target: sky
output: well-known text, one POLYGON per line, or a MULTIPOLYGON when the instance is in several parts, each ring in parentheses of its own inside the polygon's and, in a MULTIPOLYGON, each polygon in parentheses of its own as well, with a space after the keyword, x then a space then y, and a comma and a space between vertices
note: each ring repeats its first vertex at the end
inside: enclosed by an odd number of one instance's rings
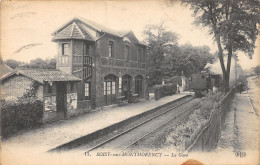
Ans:
MULTIPOLYGON (((51 41, 52 33, 74 17, 80 17, 88 19, 116 30, 132 30, 140 41, 144 38, 142 32, 147 24, 157 24, 164 20, 167 29, 178 34, 179 36, 179 43, 180 45, 188 43, 194 46, 199 46, 206 45, 210 47, 213 54, 217 49, 212 36, 208 34, 207 29, 195 26, 192 23, 194 19, 192 16, 192 12, 189 8, 176 3, 170 6, 162 1, 75 1, 10 1, 6 1, 1 3, 1 55, 4 60, 10 59, 14 59, 25 62, 29 62, 31 60, 39 57, 44 59, 48 58, 52 58, 56 56, 58 51, 56 43, 51 41)), ((256 53, 251 60, 243 54, 239 54, 239 63, 245 70, 257 64, 256 53)))

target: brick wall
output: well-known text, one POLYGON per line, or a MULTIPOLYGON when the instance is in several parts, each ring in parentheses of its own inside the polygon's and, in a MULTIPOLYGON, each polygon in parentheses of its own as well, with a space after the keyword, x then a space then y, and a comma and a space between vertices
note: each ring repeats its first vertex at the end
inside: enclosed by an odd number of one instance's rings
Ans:
MULTIPOLYGON (((137 58, 138 48, 140 48, 144 52, 145 48, 141 46, 137 46, 134 44, 130 44, 126 41, 123 41, 122 38, 115 37, 111 35, 106 35, 100 39, 97 43, 97 46, 95 52, 95 68, 96 66, 95 75, 96 73, 95 82, 96 95, 95 97, 96 107, 100 107, 104 106, 104 100, 103 102, 104 96, 104 77, 110 74, 112 74, 116 76, 118 81, 118 78, 123 76, 127 74, 131 76, 132 77, 131 84, 131 90, 134 94, 135 90, 135 83, 134 78, 138 75, 142 75, 143 77, 143 92, 142 96, 145 97, 146 95, 147 89, 146 91, 147 85, 146 78, 146 74, 144 69, 139 69, 137 63, 135 66, 133 63, 131 68, 131 63, 130 61, 126 67, 124 53, 124 48, 126 44, 130 46, 130 56, 129 60, 137 62, 137 58), (108 58, 109 46, 109 41, 113 41, 115 50, 114 53, 114 58, 108 58), (120 59, 117 61, 113 59, 115 59, 120 59), (124 61, 119 61, 119 60, 123 60, 124 61)), ((119 95, 118 90, 119 89, 116 89, 116 93, 117 97, 119 95)), ((134 43, 133 39, 129 36, 128 36, 130 40, 134 43)), ((118 86, 117 83, 116 86, 118 86)))
MULTIPOLYGON (((77 77, 82 78, 82 71, 73 72, 73 67, 82 67, 82 64, 76 63, 78 64, 73 63, 74 56, 83 56, 83 46, 85 42, 91 45, 90 50, 90 54, 93 58, 92 77, 86 81, 90 81, 91 85, 91 103, 84 101, 84 81, 80 82, 77 86, 78 90, 78 102, 79 107, 84 107, 83 104, 88 108, 82 108, 88 111, 90 110, 89 105, 90 103, 92 109, 103 106, 104 92, 103 94, 104 82, 104 77, 110 74, 114 74, 117 78, 121 77, 126 74, 127 74, 134 78, 138 75, 142 75, 144 79, 143 84, 143 96, 145 96, 146 89, 145 70, 142 63, 137 63, 138 59, 138 49, 145 51, 145 46, 136 45, 134 38, 131 33, 128 37, 131 41, 131 44, 123 39, 109 34, 105 34, 104 36, 99 39, 96 43, 80 40, 64 40, 64 42, 70 41, 71 45, 71 56, 72 62, 70 67, 57 65, 61 70, 68 72, 72 69, 72 74, 77 77), (129 62, 125 62, 124 52, 124 48, 126 44, 130 46, 130 55, 129 62), (109 50, 109 41, 112 41, 114 44, 114 58, 108 58, 109 50), (102 64, 102 60, 104 61, 105 64, 102 64)), ((135 86, 134 79, 132 79, 131 84, 132 89, 130 90, 134 93, 135 86)), ((59 48, 59 54, 61 54, 61 44, 63 42, 58 42, 59 48)), ((116 89, 116 93, 118 93, 118 89, 116 89)))
MULTIPOLYGON (((33 82, 33 80, 22 75, 13 75, 12 77, 8 78, 1 82, 1 89, 0 87, 1 93, 1 99, 3 99, 7 101, 17 101, 18 97, 20 97, 27 93, 27 92, 30 88, 33 82)), ((39 100, 43 100, 43 94, 42 96, 43 88, 41 84, 36 91, 36 96, 39 100)))
POLYGON ((73 47, 72 40, 62 40, 57 42, 58 46, 58 54, 57 59, 56 68, 68 74, 72 74, 72 51, 73 47), (66 55, 67 60, 69 61, 65 64, 60 62, 61 58, 65 58, 65 56, 62 55, 62 44, 64 43, 68 43, 69 45, 69 53, 70 54, 66 55))
MULTIPOLYGON (((104 106, 104 100, 103 102, 104 96, 104 92, 103 94, 104 88, 104 77, 110 74, 112 74, 116 76, 118 82, 118 78, 123 76, 124 75, 128 74, 129 75, 132 77, 131 84, 131 89, 132 93, 135 93, 135 82, 134 78, 138 75, 142 75, 143 79, 143 86, 142 95, 144 99, 146 95, 147 81, 146 83, 145 72, 144 70, 129 69, 117 68, 112 68, 101 66, 97 69, 96 83, 97 82, 95 85, 96 93, 96 106, 99 107, 104 106)), ((118 89, 116 89, 116 95, 119 96, 118 89)))
POLYGON ((129 60, 130 61, 138 62, 138 49, 141 49, 142 52, 145 51, 145 47, 136 45, 132 39, 128 36, 131 41, 131 43, 130 43, 127 41, 123 41, 123 39, 121 38, 110 35, 107 34, 98 41, 99 42, 98 47, 99 45, 99 52, 102 58, 103 57, 108 57, 109 51, 109 41, 112 41, 114 44, 114 59, 118 59, 125 60, 125 56, 124 58, 125 52, 124 54, 125 45, 128 45, 130 49, 130 53, 129 60))

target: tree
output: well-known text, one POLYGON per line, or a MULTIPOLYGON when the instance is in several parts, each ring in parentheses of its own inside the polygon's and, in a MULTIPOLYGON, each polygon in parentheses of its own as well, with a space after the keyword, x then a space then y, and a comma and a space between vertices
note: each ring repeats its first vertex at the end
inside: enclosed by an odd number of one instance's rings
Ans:
POLYGON ((56 68, 56 59, 54 58, 50 58, 52 59, 47 59, 48 67, 54 69, 56 68))
POLYGON ((55 69, 56 67, 56 62, 55 58, 52 59, 48 59, 44 60, 40 58, 37 58, 32 60, 28 63, 30 64, 25 65, 25 67, 31 68, 35 68, 50 69, 55 69))
POLYGON ((230 69, 232 56, 234 52, 241 51, 248 55, 251 59, 255 46, 255 41, 259 31, 258 32, 257 26, 260 22, 259 15, 260 2, 257 0, 192 0, 182 0, 183 4, 189 5, 194 12, 195 22, 193 22, 197 25, 201 25, 209 29, 209 34, 213 35, 218 47, 218 55, 223 75, 224 81, 224 86, 227 93, 229 87, 230 69), (223 58, 225 52, 228 56, 226 66, 223 58))
POLYGON ((162 66, 165 52, 166 52, 165 47, 170 44, 171 45, 177 45, 177 41, 178 39, 177 34, 174 33, 166 30, 166 28, 163 21, 160 24, 156 25, 147 25, 144 30, 143 33, 145 37, 145 42, 150 46, 149 50, 149 54, 147 60, 147 67, 149 79, 149 83, 148 81, 149 86, 152 86, 156 84, 160 84, 162 80, 163 74, 163 70, 162 66))
POLYGON ((260 74, 260 66, 259 65, 254 68, 254 72, 258 77, 260 74))
POLYGON ((11 59, 9 59, 5 61, 5 64, 12 68, 13 69, 14 69, 20 65, 22 64, 22 62, 11 59))
POLYGON ((204 69, 204 68, 208 62, 212 62, 210 61, 214 58, 213 55, 209 52, 210 50, 211 49, 207 46, 203 46, 195 47, 189 44, 188 44, 183 45, 178 47, 174 46, 169 46, 165 55, 163 67, 164 67, 164 73, 168 75, 170 76, 168 77, 176 76, 185 75, 183 76, 189 77, 191 74, 199 72, 204 69))

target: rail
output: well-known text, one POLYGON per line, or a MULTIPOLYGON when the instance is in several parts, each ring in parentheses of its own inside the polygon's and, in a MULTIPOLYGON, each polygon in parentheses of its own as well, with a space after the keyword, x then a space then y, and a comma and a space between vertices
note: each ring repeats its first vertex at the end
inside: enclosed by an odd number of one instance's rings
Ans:
MULTIPOLYGON (((123 149, 124 150, 125 150, 131 147, 136 144, 140 141, 142 140, 149 135, 153 133, 161 128, 162 128, 168 124, 174 119, 184 114, 190 110, 192 108, 188 108, 186 109, 180 114, 168 120, 151 131, 144 135, 140 138, 135 141, 123 149)), ((194 99, 194 98, 191 99, 185 102, 186 103, 194 99)))
MULTIPOLYGON (((143 125, 148 122, 157 118, 163 115, 188 102, 196 98, 193 97, 192 98, 177 105, 173 107, 169 108, 169 109, 146 120, 137 125, 122 132, 121 133, 114 136, 94 146, 89 149, 85 152, 85 154, 89 153, 89 152, 99 148, 104 145, 113 140, 131 131, 143 125)), ((134 143, 132 143, 123 149, 124 150, 130 147, 145 137, 169 122, 173 119, 176 118, 186 112, 186 110, 185 109, 182 113, 172 118, 166 122, 165 122, 161 125, 151 131, 140 138, 134 141, 134 143)))
POLYGON ((127 130, 122 128, 125 126, 128 128, 133 127, 133 125, 137 125, 137 123, 140 123, 149 118, 158 114, 163 112, 161 111, 165 111, 169 109, 167 107, 176 105, 191 98, 193 96, 189 95, 185 96, 177 99, 167 103, 163 105, 158 106, 148 111, 146 111, 135 116, 133 116, 117 123, 111 125, 107 127, 105 127, 89 134, 80 137, 51 149, 47 152, 60 152, 64 150, 69 150, 74 149, 81 146, 86 146, 84 145, 90 146, 87 148, 91 148, 97 144, 98 143, 91 143, 97 139, 102 138, 106 138, 102 135, 109 135, 110 138, 111 136, 115 136, 116 135, 112 133, 110 136, 109 134, 112 132, 116 130, 121 129, 120 133, 121 132, 127 130), (126 126, 130 123, 133 123, 128 126, 126 126), (132 122, 137 122, 136 124, 134 123, 132 122))

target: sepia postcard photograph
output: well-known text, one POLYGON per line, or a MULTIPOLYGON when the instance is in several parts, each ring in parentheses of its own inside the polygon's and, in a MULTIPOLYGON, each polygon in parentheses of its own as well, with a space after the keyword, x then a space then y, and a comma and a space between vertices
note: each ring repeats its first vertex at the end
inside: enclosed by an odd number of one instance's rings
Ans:
POLYGON ((87 164, 136 165, 222 165, 260 165, 259 145, 260 81, 260 60, 259 56, 260 36, 260 0, 135 0, 131 1, 111 0, 34 0, 1 0, 1 20, 0 87, 1 130, 0 138, 0 165, 83 165, 87 164))

